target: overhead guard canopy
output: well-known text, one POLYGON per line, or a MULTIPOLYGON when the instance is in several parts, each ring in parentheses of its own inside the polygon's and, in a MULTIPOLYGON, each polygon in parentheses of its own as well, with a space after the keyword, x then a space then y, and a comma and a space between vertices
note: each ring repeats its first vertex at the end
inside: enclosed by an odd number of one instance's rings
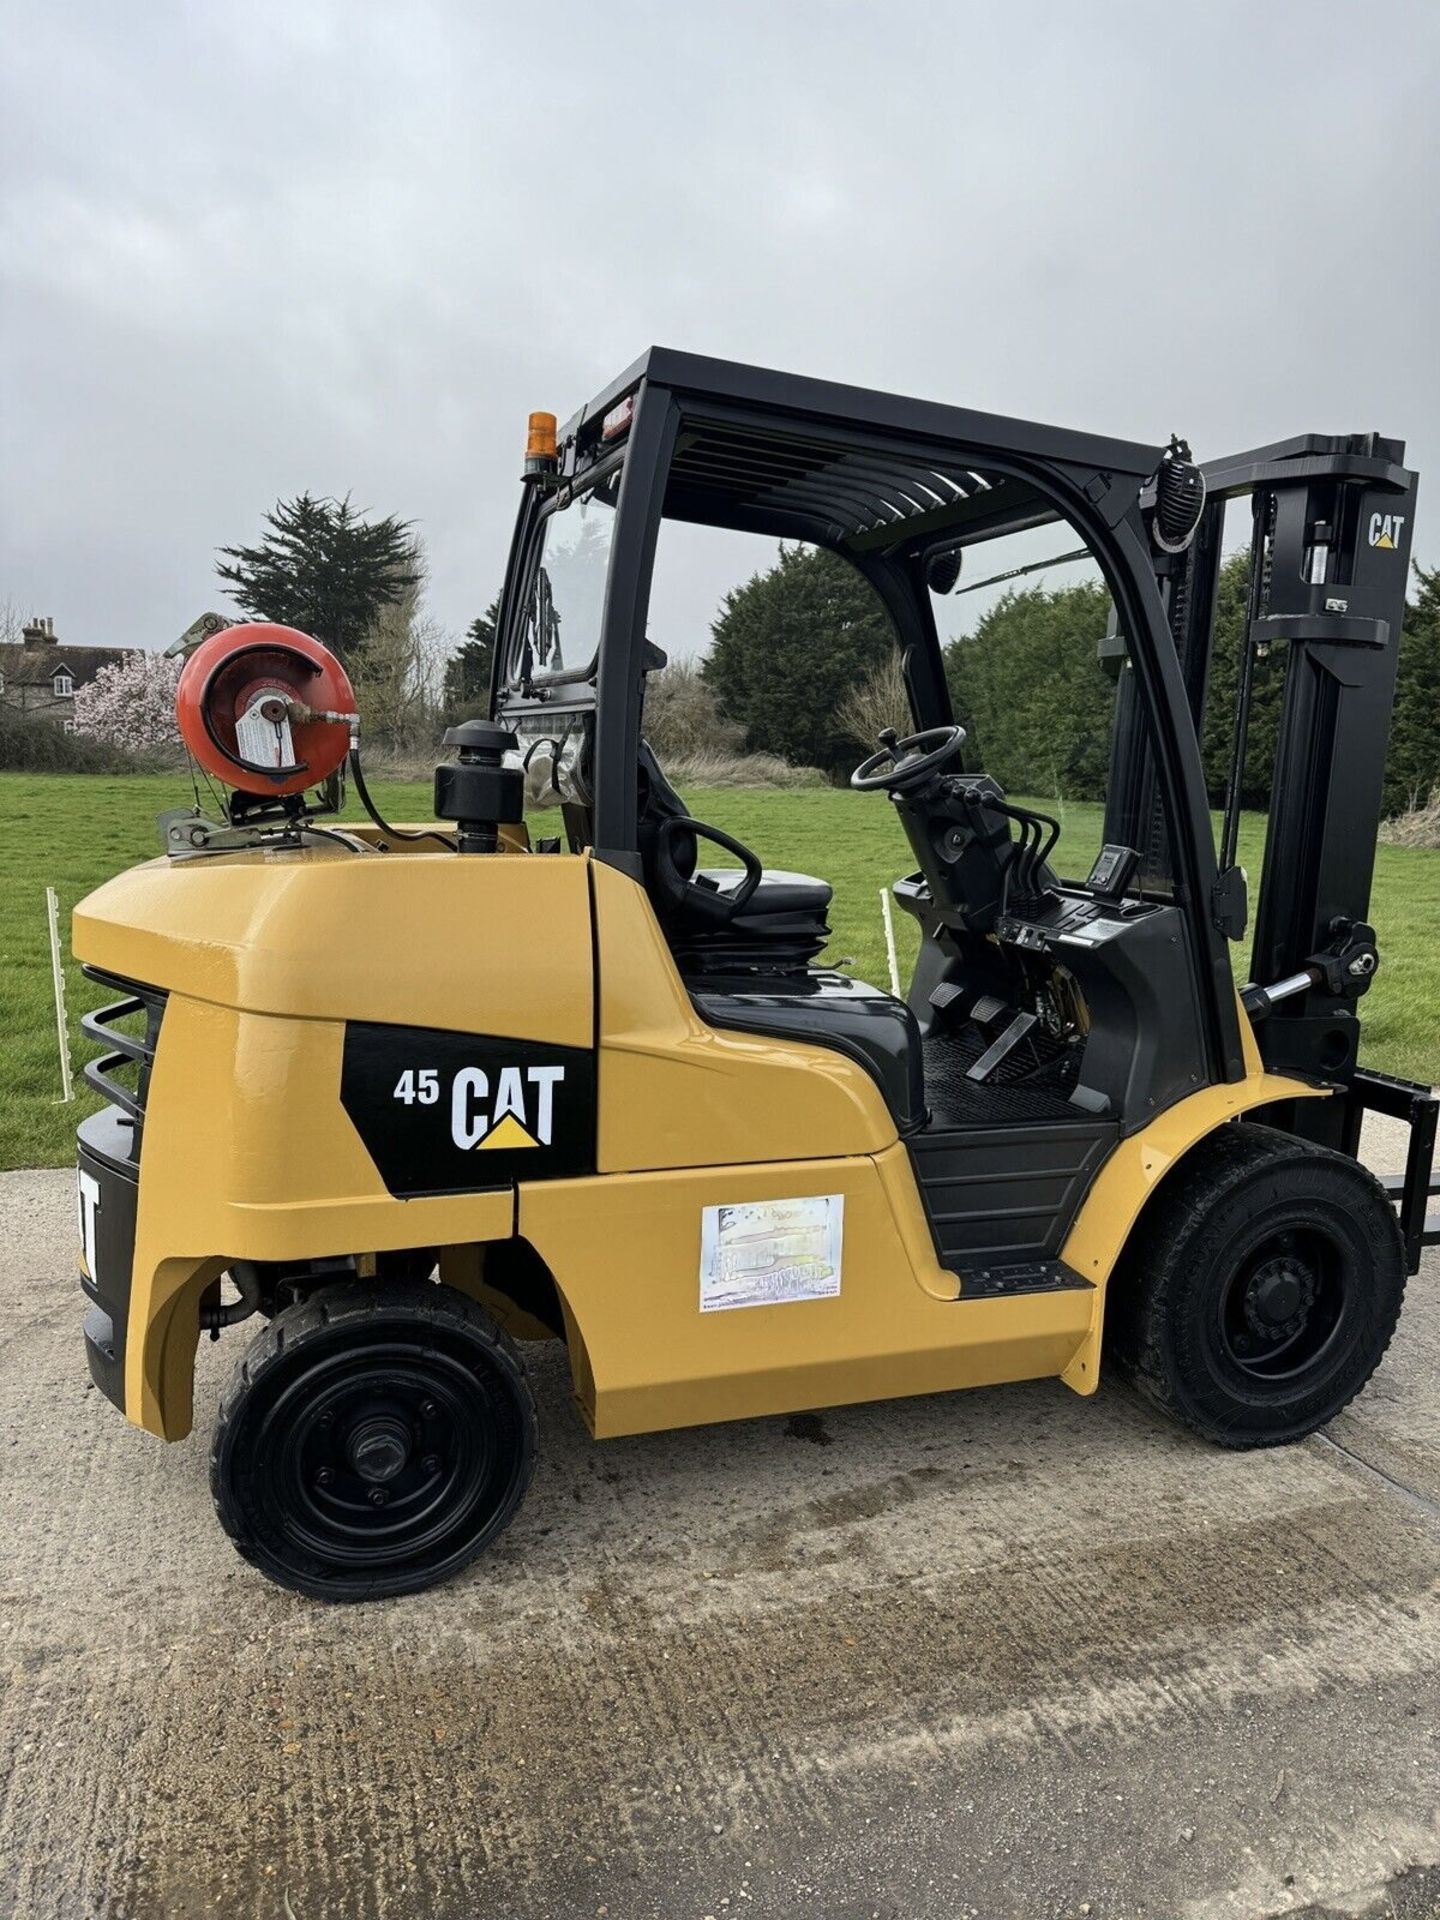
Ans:
POLYGON ((620 399, 645 380, 674 394, 684 415, 663 502, 666 516, 864 552, 926 543, 943 534, 961 545, 1060 519, 1052 492, 1031 484, 1015 468, 1067 469, 1083 487, 1086 476, 1103 475, 1125 497, 1156 469, 1162 449, 907 397, 653 347, 566 424, 561 436, 580 452, 580 470, 608 450, 599 442, 598 425, 620 399))
POLYGON ((931 464, 922 456, 873 453, 833 441, 756 426, 699 423, 680 432, 665 498, 665 515, 852 549, 888 548, 942 532, 977 539, 999 530, 1037 525, 1057 518, 1055 510, 1025 483, 950 462, 931 464))

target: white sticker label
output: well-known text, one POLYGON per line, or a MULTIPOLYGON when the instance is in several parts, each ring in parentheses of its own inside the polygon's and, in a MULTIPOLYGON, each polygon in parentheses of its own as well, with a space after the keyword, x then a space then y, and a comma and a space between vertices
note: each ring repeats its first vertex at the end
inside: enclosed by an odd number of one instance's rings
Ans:
POLYGON ((246 710, 235 718, 236 747, 239 755, 251 764, 280 772, 299 769, 284 690, 268 688, 251 700, 246 710))
POLYGON ((706 1207, 702 1213, 700 1277, 700 1311, 705 1312, 832 1298, 841 1290, 843 1194, 706 1207))

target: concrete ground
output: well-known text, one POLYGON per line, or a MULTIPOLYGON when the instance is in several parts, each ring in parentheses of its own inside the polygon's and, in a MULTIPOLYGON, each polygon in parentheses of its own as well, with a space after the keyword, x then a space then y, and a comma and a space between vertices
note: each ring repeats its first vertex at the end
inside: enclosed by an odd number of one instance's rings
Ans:
POLYGON ((1183 1436, 1112 1383, 1088 1403, 1049 1383, 594 1445, 572 1409, 559 1351, 535 1349, 543 1454, 530 1500, 499 1548, 451 1587, 399 1602, 335 1610, 276 1591, 235 1557, 212 1517, 205 1473, 209 1419, 242 1339, 202 1348, 196 1436, 170 1449, 133 1430, 87 1385, 68 1174, 0 1178, 0 1447, 4 1517, 0 1599, 0 1912, 33 1920, 183 1920, 209 1914, 273 1920, 734 1920, 741 1914, 851 1920, 1060 1915, 1184 1917, 1440 1912, 1440 1260, 1428 1258, 1383 1371, 1328 1435, 1280 1452, 1227 1456, 1183 1436))

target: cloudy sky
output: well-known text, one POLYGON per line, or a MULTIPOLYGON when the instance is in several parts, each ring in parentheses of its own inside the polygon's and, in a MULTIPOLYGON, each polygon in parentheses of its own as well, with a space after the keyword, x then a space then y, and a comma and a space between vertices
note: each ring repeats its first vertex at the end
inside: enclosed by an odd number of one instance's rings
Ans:
MULTIPOLYGON (((526 412, 547 406, 563 416, 652 341, 1149 440, 1185 431, 1203 457, 1306 429, 1403 434, 1421 472, 1440 467, 1440 4, 1286 4, 925 4, 800 0, 497 5, 487 0, 191 0, 3 0, 6 53, 0 113, 0 596, 76 641, 162 645, 223 596, 211 573, 215 546, 253 538, 272 500, 307 488, 413 518, 428 544, 433 612, 459 630, 495 593, 510 532, 526 412)), ((703 642, 725 556, 680 550, 664 574, 658 636, 682 652, 703 642)), ((1440 564, 1440 473, 1421 495, 1417 556, 1440 564)))

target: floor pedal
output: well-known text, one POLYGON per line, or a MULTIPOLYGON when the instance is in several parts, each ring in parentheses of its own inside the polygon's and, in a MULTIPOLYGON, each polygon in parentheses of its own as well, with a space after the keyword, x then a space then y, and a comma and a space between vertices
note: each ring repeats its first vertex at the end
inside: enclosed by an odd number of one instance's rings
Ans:
POLYGON ((1017 1014, 1000 1035, 967 1070, 967 1076, 972 1082, 983 1083, 1025 1037, 1037 1023, 1037 1017, 1034 1013, 1022 1012, 1017 1014))

